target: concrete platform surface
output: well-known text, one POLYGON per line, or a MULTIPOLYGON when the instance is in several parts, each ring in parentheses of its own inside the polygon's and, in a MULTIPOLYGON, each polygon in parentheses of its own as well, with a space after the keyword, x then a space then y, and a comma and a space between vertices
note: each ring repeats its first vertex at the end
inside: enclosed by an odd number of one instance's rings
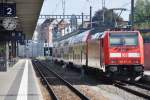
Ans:
POLYGON ((146 75, 150 76, 150 70, 145 70, 144 73, 144 75, 146 75))
POLYGON ((43 99, 38 82, 38 81, 35 75, 35 70, 34 72, 33 67, 30 59, 22 59, 18 61, 13 67, 10 68, 9 67, 7 72, 0 72, 0 100, 43 100, 43 99))

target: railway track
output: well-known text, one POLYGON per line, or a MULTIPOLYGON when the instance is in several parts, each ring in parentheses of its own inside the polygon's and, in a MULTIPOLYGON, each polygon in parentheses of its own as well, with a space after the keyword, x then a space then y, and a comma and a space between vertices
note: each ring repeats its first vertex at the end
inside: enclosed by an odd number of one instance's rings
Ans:
POLYGON ((45 65, 37 60, 35 62, 34 60, 32 61, 35 68, 37 70, 45 84, 46 84, 47 88, 52 99, 53 100, 65 100, 69 99, 68 100, 72 99, 77 100, 89 100, 89 98, 82 93, 77 89, 73 87, 70 83, 65 80, 60 76, 58 74, 51 70, 45 65), (58 86, 59 85, 61 86, 58 86))
POLYGON ((150 100, 150 87, 146 85, 141 84, 133 82, 125 81, 115 81, 114 83, 114 87, 115 86, 124 90, 128 92, 130 92, 130 93, 143 98, 149 100, 150 100))
POLYGON ((122 81, 125 83, 132 85, 134 85, 140 88, 145 89, 149 91, 150 91, 150 86, 148 86, 148 85, 136 82, 126 81, 122 81))

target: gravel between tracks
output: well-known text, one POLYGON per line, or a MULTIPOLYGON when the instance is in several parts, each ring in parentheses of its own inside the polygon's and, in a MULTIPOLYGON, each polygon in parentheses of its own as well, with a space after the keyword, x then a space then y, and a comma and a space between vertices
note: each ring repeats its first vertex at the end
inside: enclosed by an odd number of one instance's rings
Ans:
POLYGON ((64 78, 69 82, 72 84, 78 89, 92 100, 116 100, 116 97, 119 100, 125 100, 123 99, 119 96, 114 95, 116 94, 108 93, 108 92, 101 89, 96 86, 100 84, 99 83, 94 81, 95 80, 92 80, 86 76, 83 79, 81 76, 80 72, 78 73, 73 71, 69 69, 64 68, 61 66, 53 64, 54 63, 47 62, 49 66, 49 68, 56 72, 64 78), (115 97, 115 99, 112 99, 112 97, 115 97), (110 95, 111 95, 111 97, 107 96, 110 95))
MULTIPOLYGON (((98 85, 99 88, 104 90, 110 93, 115 94, 120 96, 125 100, 146 100, 130 93, 116 87, 112 85, 98 85)), ((119 99, 118 98, 118 100, 119 100, 119 99)))

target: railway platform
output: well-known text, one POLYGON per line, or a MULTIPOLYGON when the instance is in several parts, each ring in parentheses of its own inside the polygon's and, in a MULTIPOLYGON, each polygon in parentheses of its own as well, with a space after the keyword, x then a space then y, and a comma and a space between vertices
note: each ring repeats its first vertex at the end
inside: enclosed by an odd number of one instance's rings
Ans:
POLYGON ((144 73, 144 75, 150 76, 150 70, 145 70, 144 73))
POLYGON ((143 82, 150 83, 150 70, 144 70, 144 75, 142 79, 140 80, 143 82))
POLYGON ((40 90, 40 86, 36 77, 35 74, 31 61, 28 59, 21 59, 12 67, 8 68, 8 71, 6 72, 0 72, 0 100, 43 100, 43 98, 40 90))

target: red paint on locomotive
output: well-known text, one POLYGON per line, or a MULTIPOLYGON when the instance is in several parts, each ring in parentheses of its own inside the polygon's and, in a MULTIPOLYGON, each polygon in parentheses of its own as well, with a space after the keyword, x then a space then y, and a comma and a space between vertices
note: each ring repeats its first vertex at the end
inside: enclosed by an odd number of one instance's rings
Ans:
POLYGON ((105 55, 105 64, 107 65, 111 64, 109 65, 113 64, 114 66, 114 64, 119 65, 136 65, 136 64, 144 66, 142 65, 144 65, 144 61, 143 46, 143 40, 139 32, 126 32, 126 33, 118 31, 119 32, 108 32, 105 38, 107 38, 103 41, 105 41, 105 46, 104 50, 106 54, 107 52, 107 55, 105 55), (135 34, 133 33, 137 34, 138 39, 137 37, 138 42, 137 43, 139 44, 135 45, 126 45, 122 46, 124 45, 111 46, 111 44, 109 40, 110 40, 109 37, 110 39, 110 35, 111 33, 116 34, 122 34, 120 33, 124 34, 123 33, 127 35, 131 34, 135 34), (109 44, 108 42, 109 41, 109 44))
POLYGON ((147 70, 150 70, 150 59, 149 61, 150 57, 150 43, 144 43, 144 52, 145 62, 144 66, 145 68, 143 69, 147 70))

